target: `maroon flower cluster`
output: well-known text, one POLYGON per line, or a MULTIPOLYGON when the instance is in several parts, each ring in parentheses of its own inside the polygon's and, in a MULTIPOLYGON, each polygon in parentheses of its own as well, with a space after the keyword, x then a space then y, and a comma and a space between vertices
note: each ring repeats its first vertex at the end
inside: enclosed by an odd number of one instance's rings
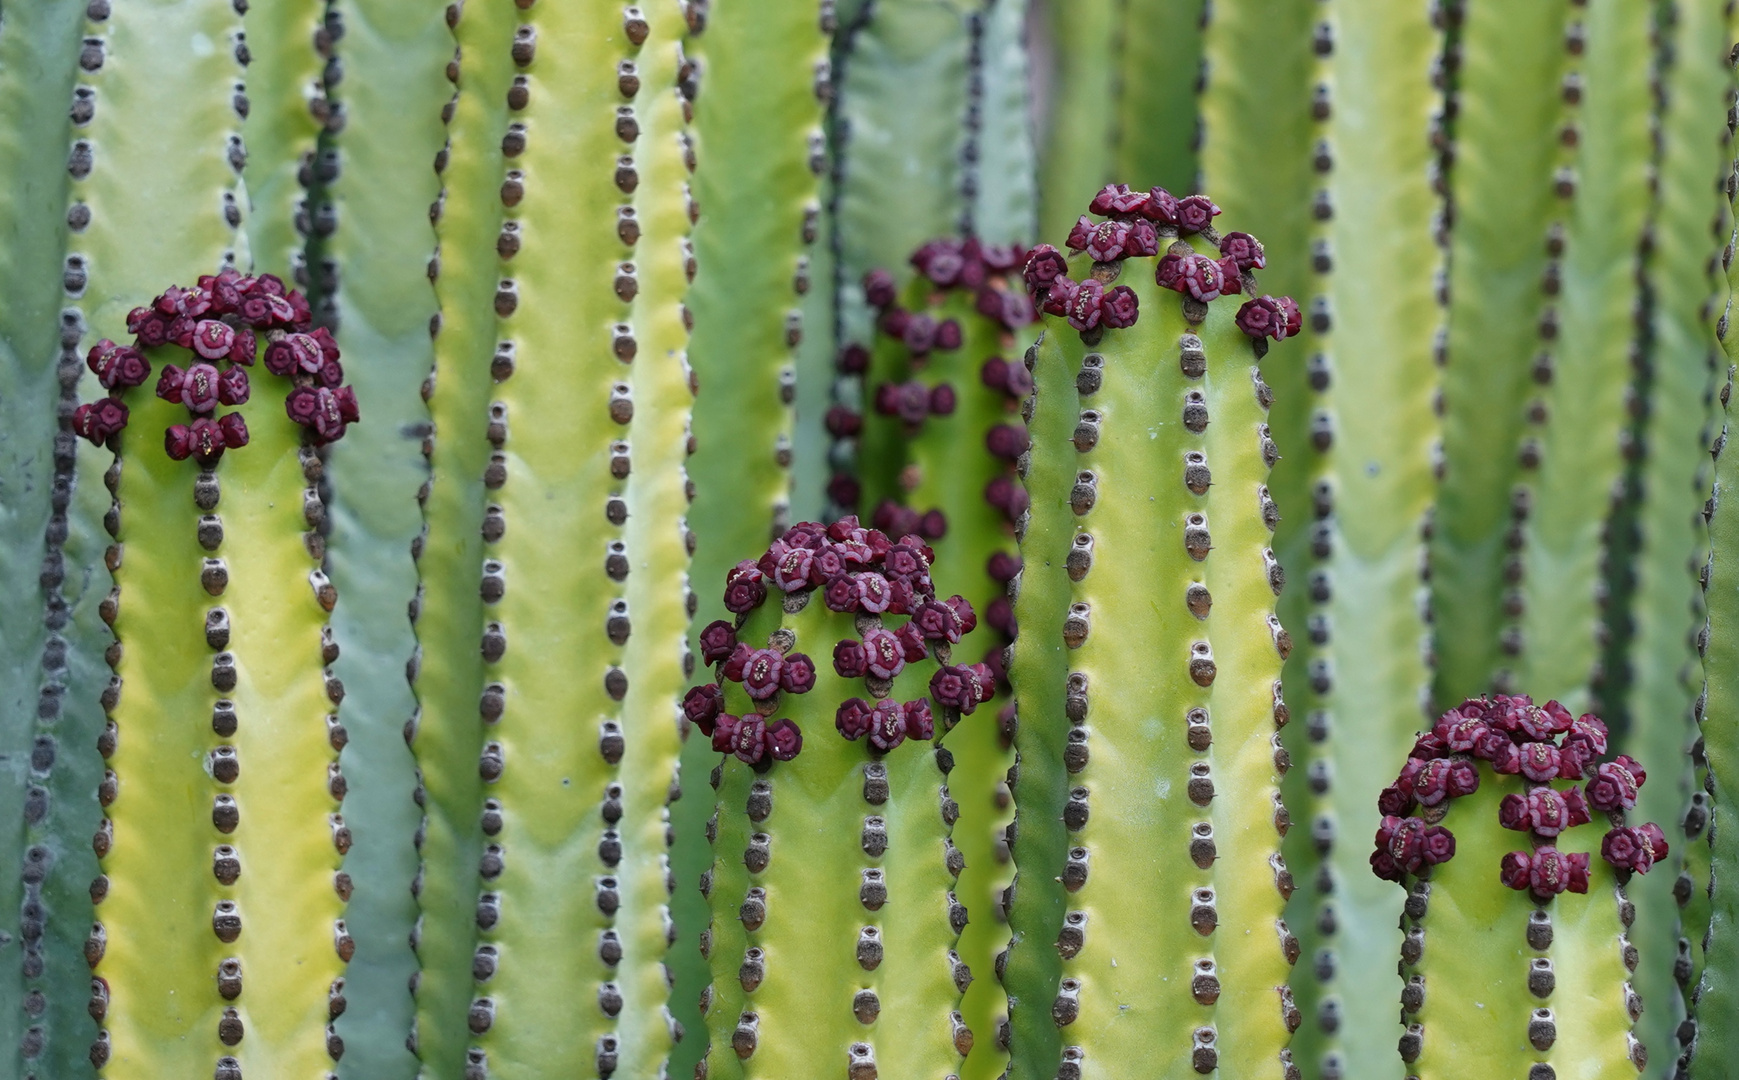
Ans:
POLYGON ((238 407, 248 400, 251 389, 247 370, 254 362, 262 334, 267 342, 263 361, 269 372, 294 379, 297 385, 285 405, 292 420, 312 429, 316 442, 333 442, 359 414, 354 392, 343 383, 338 347, 323 328, 310 331, 312 315, 305 298, 273 275, 247 276, 229 270, 201 277, 193 288, 172 287, 126 317, 135 344, 126 347, 104 338, 87 353, 87 364, 110 396, 77 408, 71 421, 76 432, 100 446, 126 426, 129 414, 121 395, 148 380, 152 369, 142 350, 174 344, 193 353, 187 367, 165 363, 154 390, 159 398, 184 405, 191 415, 190 423, 171 425, 165 432, 165 450, 175 461, 194 456, 205 465, 216 461, 226 449, 237 449, 249 443, 248 427, 240 413, 217 414, 220 407, 238 407))
POLYGON ((1498 877, 1506 887, 1528 891, 1542 902, 1563 891, 1586 893, 1589 885, 1589 855, 1557 850, 1557 838, 1567 829, 1590 823, 1594 812, 1608 814, 1613 824, 1602 842, 1602 857, 1620 871, 1646 872, 1668 852, 1665 836, 1654 822, 1630 828, 1622 823, 1623 812, 1633 808, 1646 774, 1636 761, 1624 755, 1602 762, 1608 747, 1607 726, 1593 714, 1574 716, 1555 700, 1537 706, 1527 695, 1469 699, 1441 716, 1432 730, 1419 736, 1397 780, 1378 797, 1383 817, 1369 863, 1378 877, 1399 882, 1454 857, 1454 836, 1440 823, 1451 799, 1475 793, 1480 785, 1479 761, 1488 763, 1496 777, 1519 776, 1523 790, 1504 794, 1497 811, 1503 828, 1530 834, 1531 848, 1504 855, 1498 877), (1579 781, 1581 786, 1553 787, 1552 781, 1579 781))
POLYGON ((787 596, 800 593, 836 612, 858 616, 861 638, 840 639, 832 648, 832 670, 843 679, 864 679, 872 702, 854 696, 837 707, 835 728, 848 740, 865 739, 879 752, 889 752, 907 739, 928 741, 936 733, 931 701, 946 711, 969 715, 994 692, 995 680, 986 665, 950 665, 949 650, 977 625, 971 605, 960 596, 938 600, 929 573, 934 554, 921 537, 907 534, 897 541, 849 516, 828 525, 807 521, 792 527, 757 560, 745 560, 727 573, 725 604, 738 618, 735 624, 719 619, 701 631, 702 661, 717 670, 717 681, 692 688, 683 702, 685 716, 712 739, 714 749, 752 765, 793 759, 802 746, 802 732, 790 719, 768 720, 778 709, 782 694, 808 694, 816 684, 816 666, 809 656, 780 646, 781 634, 759 649, 737 638, 743 618, 767 601, 770 585, 787 596), (933 657, 942 664, 930 681, 930 700, 888 701, 892 681, 911 664, 933 657), (755 711, 739 716, 726 712, 724 683, 740 683, 755 711), (903 624, 889 628, 886 616, 909 616, 903 624))
MULTIPOLYGON (((1252 271, 1266 266, 1262 244, 1248 233, 1236 232, 1220 235, 1211 224, 1221 209, 1203 194, 1177 198, 1159 186, 1143 192, 1115 183, 1100 190, 1088 208, 1093 216, 1081 215, 1065 242, 1071 251, 1084 253, 1096 263, 1116 262, 1126 258, 1160 256, 1156 269, 1156 283, 1203 303, 1256 288, 1252 271), (1218 245, 1219 259, 1183 247, 1160 255, 1181 236, 1199 233, 1206 242, 1218 245)), ((1024 266, 1025 283, 1043 312, 1066 318, 1077 331, 1088 332, 1102 327, 1116 329, 1134 325, 1139 316, 1137 295, 1127 286, 1106 287, 1093 276, 1077 282, 1069 277, 1066 256, 1048 244, 1034 247, 1024 266)), ((1302 316, 1292 299, 1261 296, 1248 301, 1236 315, 1237 326, 1252 337, 1280 340, 1300 332, 1302 316)))

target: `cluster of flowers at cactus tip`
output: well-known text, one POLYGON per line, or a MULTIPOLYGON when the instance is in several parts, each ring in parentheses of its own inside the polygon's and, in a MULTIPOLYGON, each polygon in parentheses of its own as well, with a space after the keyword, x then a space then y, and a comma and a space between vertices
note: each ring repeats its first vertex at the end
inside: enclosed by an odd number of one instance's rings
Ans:
POLYGON ((226 449, 238 449, 249 442, 248 427, 239 412, 218 414, 219 407, 240 407, 250 398, 249 372, 264 341, 263 365, 270 373, 293 380, 296 387, 285 402, 289 418, 309 429, 316 444, 336 441, 359 416, 354 390, 344 385, 338 347, 325 329, 311 329, 312 314, 305 298, 273 275, 245 276, 231 269, 201 277, 193 288, 172 287, 127 315, 127 328, 136 340, 128 347, 103 338, 87 353, 87 364, 110 395, 77 408, 72 421, 75 432, 101 446, 127 425, 128 413, 122 394, 148 380, 152 369, 144 350, 174 345, 191 351, 189 365, 164 364, 155 389, 158 398, 184 405, 191 415, 189 423, 171 425, 165 432, 165 450, 175 461, 195 456, 203 465, 215 462, 226 449))
MULTIPOLYGON (((1236 315, 1236 323, 1249 337, 1282 340, 1301 332, 1302 315, 1291 297, 1257 296, 1253 271, 1265 267, 1264 247, 1255 237, 1243 232, 1218 233, 1212 221, 1222 211, 1208 196, 1199 194, 1178 198, 1159 186, 1139 192, 1119 183, 1102 187, 1072 229, 1065 243, 1071 251, 1084 253, 1096 264, 1115 263, 1127 258, 1159 256, 1155 271, 1156 284, 1205 304, 1228 294, 1251 293, 1236 315), (1219 258, 1203 254, 1179 237, 1193 234, 1219 249, 1219 258)), ((1139 318, 1138 296, 1128 285, 1106 287, 1096 274, 1079 281, 1070 279, 1065 255, 1052 246, 1040 244, 1031 251, 1024 267, 1025 282, 1043 311, 1066 319, 1080 332, 1131 327, 1139 318)))
POLYGON ((1645 873, 1668 852, 1666 838, 1657 824, 1624 825, 1623 813, 1634 807, 1646 774, 1638 763, 1626 755, 1600 762, 1608 747, 1607 726, 1594 714, 1573 715, 1555 700, 1537 706, 1527 695, 1469 699, 1442 715, 1431 730, 1419 736, 1397 780, 1378 797, 1383 817, 1369 862, 1378 877, 1399 882, 1407 875, 1423 875, 1455 855, 1455 836, 1441 823, 1451 800, 1477 792, 1481 782, 1480 762, 1488 764, 1497 783, 1517 776, 1521 790, 1505 793, 1497 810, 1502 827, 1530 835, 1531 848, 1506 853, 1498 870, 1501 883, 1543 901, 1565 891, 1587 893, 1589 882, 1589 855, 1557 850, 1564 831, 1590 823, 1594 813, 1606 814, 1612 824, 1601 844, 1601 856, 1619 871, 1645 873))
POLYGON ((713 748, 759 768, 797 757, 804 735, 794 720, 776 717, 783 694, 806 695, 816 686, 816 663, 807 655, 793 650, 794 639, 786 630, 775 631, 761 648, 737 638, 745 618, 767 600, 770 585, 786 597, 824 603, 829 611, 854 616, 858 636, 841 639, 833 646, 831 666, 842 679, 863 679, 870 700, 854 696, 837 705, 835 727, 849 741, 865 740, 876 753, 887 753, 907 740, 928 741, 934 737, 938 708, 945 727, 993 696, 995 680, 986 664, 951 665, 949 652, 978 621, 969 603, 958 595, 939 601, 929 574, 934 553, 918 535, 907 535, 895 540, 849 516, 828 525, 807 521, 791 527, 757 560, 744 560, 726 574, 725 606, 739 617, 735 624, 721 619, 706 626, 699 640, 704 663, 716 668, 717 680, 690 688, 683 702, 685 716, 712 740, 713 748), (903 702, 889 700, 893 680, 910 665, 930 658, 940 664, 929 682, 929 697, 903 702), (753 710, 738 716, 725 711, 725 682, 740 684, 753 710), (908 617, 897 629, 887 626, 888 616, 908 617))

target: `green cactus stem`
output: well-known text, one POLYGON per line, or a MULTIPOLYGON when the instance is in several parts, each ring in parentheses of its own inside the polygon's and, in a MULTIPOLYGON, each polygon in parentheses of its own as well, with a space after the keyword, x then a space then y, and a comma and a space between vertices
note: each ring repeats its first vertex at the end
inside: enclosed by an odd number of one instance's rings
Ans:
POLYGON ((701 636, 703 660, 719 666, 718 680, 692 688, 684 704, 688 715, 727 757, 711 774, 718 807, 708 829, 717 857, 701 883, 715 914, 701 941, 714 975, 702 1004, 713 1039, 703 1074, 712 1078, 846 1075, 856 1078, 954 1075, 976 1039, 957 1007, 974 974, 954 948, 969 912, 954 890, 963 857, 949 838, 959 810, 948 785, 954 757, 939 737, 990 697, 993 679, 987 667, 951 662, 977 618, 961 596, 938 600, 931 580, 932 553, 916 535, 893 539, 848 517, 832 524, 800 523, 775 542, 759 562, 745 561, 730 572, 725 598, 737 620, 710 623, 701 636))
POLYGON ((516 62, 527 72, 529 97, 501 141, 509 160, 495 307, 501 364, 488 416, 486 547, 481 569, 484 742, 476 766, 484 781, 483 828, 467 1073, 505 1079, 562 1073, 658 1074, 677 1032, 663 1006, 668 990, 660 964, 669 943, 666 802, 674 792, 688 615, 682 589, 691 538, 684 526, 689 386, 683 296, 691 270, 685 181, 694 164, 685 125, 680 23, 675 9, 540 6, 528 11, 515 34, 516 62), (575 252, 601 253, 597 274, 575 281, 575 252))
POLYGON ((342 7, 332 7, 330 18, 328 0, 279 0, 250 4, 243 0, 245 64, 250 105, 242 129, 249 206, 246 227, 248 243, 257 272, 270 272, 308 287, 304 249, 309 238, 329 235, 335 223, 329 209, 308 198, 317 181, 317 140, 322 133, 343 128, 344 111, 328 98, 325 83, 341 80, 343 61, 337 59, 334 46, 345 30, 342 7))
POLYGON ((1312 359, 1276 372, 1314 390, 1308 409, 1286 412, 1304 469, 1287 463, 1281 421, 1273 419, 1284 452, 1272 481, 1284 524, 1276 535, 1295 543, 1293 623, 1309 630, 1286 675, 1294 707, 1304 720, 1287 733, 1301 780, 1285 793, 1310 828, 1298 830, 1286 855, 1296 877, 1308 885, 1293 897, 1288 922, 1298 928, 1306 964, 1293 977, 1305 1023, 1292 1048, 1305 1075, 1331 1080, 1391 1073, 1399 1029, 1392 996, 1377 990, 1392 981, 1401 897, 1370 876, 1358 840, 1376 828, 1375 800, 1383 779, 1367 763, 1403 756, 1428 698, 1427 635, 1420 604, 1425 536, 1433 490, 1431 456, 1438 432, 1432 404, 1437 382, 1431 349, 1444 320, 1434 292, 1443 257, 1430 232, 1441 203, 1432 186, 1433 149, 1423 134, 1444 99, 1429 77, 1443 42, 1425 10, 1362 0, 1334 0, 1315 30, 1315 85, 1334 88, 1334 100, 1320 111, 1311 163, 1318 177, 1314 309, 1331 315, 1311 337, 1312 359))
MULTIPOLYGON (((1450 315, 1444 352, 1442 477, 1431 548, 1437 700, 1452 701, 1510 683, 1525 640, 1515 627, 1504 628, 1503 594, 1516 586, 1523 569, 1504 540, 1516 523, 1513 487, 1531 482, 1540 461, 1539 442, 1525 434, 1535 361, 1542 351, 1556 353, 1557 328, 1563 323, 1541 288, 1562 243, 1560 229, 1577 182, 1570 150, 1558 137, 1567 117, 1565 78, 1586 35, 1568 4, 1541 4, 1511 11, 1472 3, 1454 8, 1459 21, 1458 106, 1453 125, 1454 163, 1449 179, 1454 213, 1448 280, 1450 315)), ((1448 138, 1448 114, 1440 121, 1439 134, 1448 138)))
POLYGON ((978 107, 972 156, 975 163, 970 231, 984 241, 994 243, 1027 243, 1036 235, 1037 193, 1035 170, 1036 151, 1032 126, 1031 62, 1025 33, 1030 7, 1028 0, 987 0, 974 25, 973 73, 968 84, 970 102, 978 107))
POLYGON ((1400 967, 1402 1019, 1408 1026, 1396 1045, 1409 1075, 1424 1079, 1473 1075, 1627 1078, 1646 1068, 1649 1052, 1631 1031, 1644 1006, 1630 981, 1640 959, 1627 934, 1637 915, 1625 884, 1667 855, 1666 837, 1655 823, 1626 826, 1647 774, 1625 754, 1606 762, 1607 728, 1592 713, 1575 717, 1555 700, 1539 707, 1527 697, 1469 698, 1418 738, 1398 779, 1379 796, 1382 817, 1369 863, 1376 876, 1406 885, 1400 967))
MULTIPOLYGON (((77 402, 77 325, 62 323, 68 230, 66 154, 72 131, 68 112, 85 26, 82 8, 64 3, 8 10, 0 29, 0 94, 10 105, 0 136, 14 181, 0 203, 0 285, 10 299, 0 310, 0 429, 7 433, 0 445, 0 583, 9 617, 0 622, 0 684, 8 722, 1 752, 13 766, 1 815, 14 824, 0 850, 8 871, 0 896, 4 930, 18 957, 0 988, 0 1040, 8 1076, 89 1076, 88 971, 76 959, 92 918, 86 887, 97 866, 84 840, 102 819, 93 794, 102 769, 90 750, 103 721, 96 698, 110 673, 101 657, 111 638, 95 611, 111 584, 101 556, 108 539, 99 525, 108 500, 100 485, 77 477, 79 449, 63 415, 77 402)), ((90 460, 108 456, 86 446, 90 460)))
MULTIPOLYGON (((371 417, 327 452, 328 520, 327 568, 346 601, 334 610, 331 626, 344 651, 332 669, 348 688, 339 716, 350 738, 341 756, 349 786, 344 808, 355 839, 343 865, 354 885, 345 918, 358 950, 346 973, 349 1007, 336 1026, 347 1047, 339 1075, 360 1080, 410 1080, 418 1063, 404 1045, 415 1009, 405 985, 417 967, 408 940, 418 909, 406 886, 416 873, 415 763, 400 733, 417 704, 403 673, 418 644, 406 610, 419 585, 409 546, 423 525, 415 495, 429 473, 420 448, 430 429, 430 410, 418 392, 434 358, 428 325, 436 306, 424 262, 433 239, 426 209, 440 185, 429 164, 444 138, 439 108, 452 89, 441 72, 454 42, 436 6, 410 16, 392 0, 348 0, 343 7, 346 31, 337 49, 349 75, 330 91, 347 124, 323 146, 316 196, 329 201, 342 227, 312 245, 311 264, 323 290, 314 307, 349 355, 368 358, 350 369, 371 417)), ((446 932, 462 937, 468 911, 446 932)))
POLYGON ((409 1041, 428 1080, 460 1080, 466 1063, 479 860, 484 850, 480 816, 483 795, 477 760, 484 738, 479 703, 484 680, 478 641, 484 608, 477 582, 484 557, 487 494, 483 481, 492 448, 485 437, 499 339, 494 299, 500 279, 499 240, 504 214, 501 192, 508 172, 501 146, 510 118, 530 102, 529 80, 511 54, 520 10, 507 4, 451 4, 445 10, 463 83, 441 111, 448 142, 433 158, 442 189, 428 209, 436 227, 435 286, 440 312, 430 321, 435 360, 422 392, 430 407, 429 479, 420 494, 425 530, 409 547, 417 561, 419 588, 411 607, 419 647, 406 668, 419 708, 406 729, 418 766, 423 821, 416 834, 421 863, 414 885, 421 919, 412 940, 419 960, 414 986, 417 1010, 409 1041))
POLYGON ((1033 361, 1037 386, 1024 558, 1032 572, 1061 563, 1067 586, 1048 573, 1034 598, 1023 573, 1015 606, 1024 631, 1016 642, 1013 674, 1020 711, 1012 950, 1007 965, 1014 1076, 1027 1077, 1295 1073, 1287 1041, 1302 1019, 1284 982, 1299 946, 1280 914, 1294 885, 1277 848, 1290 823, 1277 788, 1288 763, 1276 730, 1289 719, 1278 677, 1292 642, 1272 610, 1283 579, 1269 544, 1276 513, 1264 482, 1276 452, 1265 421, 1270 391, 1256 367, 1265 335, 1292 336, 1301 318, 1290 300, 1209 303, 1227 291, 1254 293, 1262 249, 1247 233, 1217 234, 1212 201, 1108 186, 1090 207, 1111 220, 1081 219, 1070 237, 1072 264, 1047 245, 1036 248, 1025 272, 1051 318, 1033 361), (1051 367, 1077 371, 1075 393, 1052 393, 1051 367), (1052 440, 1053 411, 1069 415, 1073 446, 1052 440))

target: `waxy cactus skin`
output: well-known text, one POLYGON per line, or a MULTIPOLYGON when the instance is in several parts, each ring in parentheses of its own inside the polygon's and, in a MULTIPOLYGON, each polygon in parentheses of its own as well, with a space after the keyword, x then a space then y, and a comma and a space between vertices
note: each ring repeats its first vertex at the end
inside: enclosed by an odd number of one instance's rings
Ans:
MULTIPOLYGON (((1031 361, 1035 382, 1025 562, 1015 609, 1022 627, 1011 666, 1020 713, 1012 948, 1007 960, 1014 1076, 1183 1076, 1220 1069, 1248 1075, 1295 1073, 1287 1043, 1302 1018, 1285 983, 1299 946, 1280 915, 1294 884, 1277 850, 1289 821, 1277 785, 1288 764, 1276 730, 1289 719, 1278 678, 1292 643, 1272 611, 1283 580, 1269 545, 1273 506, 1264 484, 1275 450, 1264 421, 1269 395, 1235 301, 1177 300, 1154 280, 1177 256, 1094 263, 1079 255, 1069 267, 1085 283, 1132 289, 1140 307, 1133 327, 1079 330, 1081 307, 1070 305, 1071 322, 1052 316, 1031 361)), ((1158 250, 1214 252, 1212 229, 1182 242, 1162 219, 1158 250)), ((1027 271, 1051 259, 1040 247, 1027 271)))
MULTIPOLYGON (((947 782, 953 765, 946 732, 953 723, 985 723, 989 716, 971 716, 992 691, 989 669, 962 666, 974 620, 971 608, 956 596, 944 605, 961 618, 942 636, 934 600, 909 619, 894 607, 879 618, 833 596, 846 577, 786 592, 747 563, 731 573, 751 583, 733 624, 711 625, 702 640, 724 639, 717 682, 690 690, 689 703, 722 687, 722 702, 690 712, 700 736, 731 752, 711 774, 718 807, 707 827, 717 856, 702 883, 714 914, 701 940, 714 977, 702 1000, 712 1042, 702 1074, 711 1077, 954 1075, 978 1037, 958 1013, 959 998, 976 976, 953 948, 971 913, 954 891, 962 857, 948 837, 960 813, 947 782), (746 672, 732 667, 751 650, 813 662, 813 683, 806 691, 786 678, 784 691, 764 697, 752 657, 746 672), (858 644, 924 627, 897 671, 872 654, 868 678, 851 665, 858 644), (855 726, 867 708, 893 709, 897 704, 906 726, 890 741, 881 729, 855 726), (800 739, 782 744, 743 734, 764 725, 767 731, 800 729, 800 739)), ((846 518, 829 527, 827 538, 861 538, 863 553, 900 545, 866 565, 862 577, 898 576, 925 592, 931 563, 912 538, 888 538, 846 518)), ((823 527, 805 522, 786 535, 791 547, 808 548, 823 527)), ((822 553, 844 552, 825 543, 815 546, 818 580, 822 553)), ((761 565, 770 568, 784 553, 778 543, 761 565)))
POLYGON ((240 5, 247 56, 244 69, 250 102, 241 133, 248 185, 247 243, 256 270, 280 275, 307 288, 306 248, 309 241, 330 235, 337 221, 312 198, 319 135, 342 130, 345 112, 326 97, 326 81, 342 82, 344 61, 336 59, 336 45, 345 32, 347 3, 330 4, 325 0, 281 0, 247 3, 240 5))

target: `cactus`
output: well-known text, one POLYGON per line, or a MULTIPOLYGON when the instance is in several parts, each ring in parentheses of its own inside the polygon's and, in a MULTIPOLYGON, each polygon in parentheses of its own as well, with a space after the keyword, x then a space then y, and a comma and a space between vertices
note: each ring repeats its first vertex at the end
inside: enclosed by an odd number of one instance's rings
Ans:
POLYGON ((1270 393, 1255 365, 1265 337, 1295 334, 1300 317, 1289 299, 1253 298, 1234 314, 1230 303, 1209 305, 1224 292, 1255 292, 1262 246, 1245 233, 1217 234, 1210 199, 1107 187, 1090 207, 1111 220, 1080 219, 1070 237, 1078 283, 1055 248, 1036 248, 1025 271, 1051 319, 1029 362, 1036 384, 1021 576, 1015 610, 1022 627, 1011 672, 1020 709, 1012 948, 1006 964, 1015 1077, 1151 1074, 1294 1072, 1286 1042, 1301 1020, 1285 978, 1299 945, 1279 915, 1294 885, 1276 848, 1289 823, 1276 785, 1287 764, 1276 730, 1289 719, 1277 676, 1292 643, 1272 611, 1283 578, 1268 543, 1276 512, 1263 482, 1276 452, 1264 420, 1270 393), (1139 1024, 1111 1024, 1132 1011, 1139 1024), (1073 395, 1063 380, 1078 367, 1073 395))
POLYGON ((349 786, 344 809, 355 838, 343 865, 354 885, 345 917, 357 949, 346 975, 349 1007, 336 1026, 347 1047, 339 1074, 364 1080, 410 1080, 418 1063, 403 1044, 415 1009, 405 985, 417 966, 407 940, 418 911, 407 886, 416 872, 414 764, 400 729, 417 704, 402 674, 417 645, 407 608, 418 588, 410 547, 423 522, 414 496, 428 474, 419 446, 429 429, 429 408, 417 393, 434 357, 427 326, 436 306, 423 261, 433 240, 426 209, 440 183, 428 166, 443 139, 439 107, 451 89, 441 71, 453 44, 437 5, 409 14, 391 0, 348 0, 337 54, 349 76, 327 91, 332 105, 342 105, 346 128, 327 139, 315 171, 318 216, 341 226, 312 245, 311 272, 321 287, 314 306, 348 354, 366 359, 349 369, 372 419, 328 450, 328 571, 346 601, 333 612, 332 627, 344 650, 333 669, 348 689, 339 717, 350 738, 341 756, 349 786))
POLYGON ((344 111, 327 96, 327 83, 337 84, 342 78, 342 65, 333 48, 344 32, 343 8, 321 0, 279 0, 257 3, 242 0, 237 9, 243 16, 243 57, 250 104, 241 131, 249 202, 246 223, 248 248, 256 268, 308 284, 305 246, 309 237, 329 236, 335 223, 330 205, 310 199, 307 194, 315 185, 317 141, 323 132, 336 132, 343 127, 344 111))
POLYGON ((1406 885, 1400 967, 1402 1016, 1408 1027, 1397 1044, 1409 1075, 1424 1079, 1465 1075, 1628 1077, 1647 1067, 1648 1051, 1630 1031, 1644 1004, 1629 981, 1640 960, 1627 935, 1637 912, 1624 886, 1668 854, 1667 840, 1657 824, 1626 825, 1647 773, 1626 754, 1606 762, 1607 727, 1591 713, 1575 717, 1555 700, 1538 707, 1526 696, 1467 699, 1418 738, 1398 779, 1380 795, 1381 821, 1369 863, 1377 877, 1406 885))
POLYGON ((953 947, 970 914, 952 890, 962 859, 949 834, 959 812, 946 781, 954 759, 940 737, 991 696, 993 680, 988 667, 951 663, 953 649, 977 622, 971 605, 958 596, 938 601, 930 575, 934 553, 915 535, 894 540, 847 517, 828 526, 802 522, 776 541, 761 559, 740 562, 728 575, 724 603, 737 619, 710 623, 700 635, 703 660, 718 667, 718 678, 690 689, 684 711, 726 757, 711 774, 718 806, 707 828, 717 856, 701 883, 715 913, 701 940, 714 976, 702 1002, 712 1040, 704 1073, 713 1078, 846 1074, 855 1078, 953 1075, 976 1039, 956 1007, 974 975, 953 947), (896 630, 887 617, 909 616, 896 630), (852 693, 860 679, 869 700, 852 693))

